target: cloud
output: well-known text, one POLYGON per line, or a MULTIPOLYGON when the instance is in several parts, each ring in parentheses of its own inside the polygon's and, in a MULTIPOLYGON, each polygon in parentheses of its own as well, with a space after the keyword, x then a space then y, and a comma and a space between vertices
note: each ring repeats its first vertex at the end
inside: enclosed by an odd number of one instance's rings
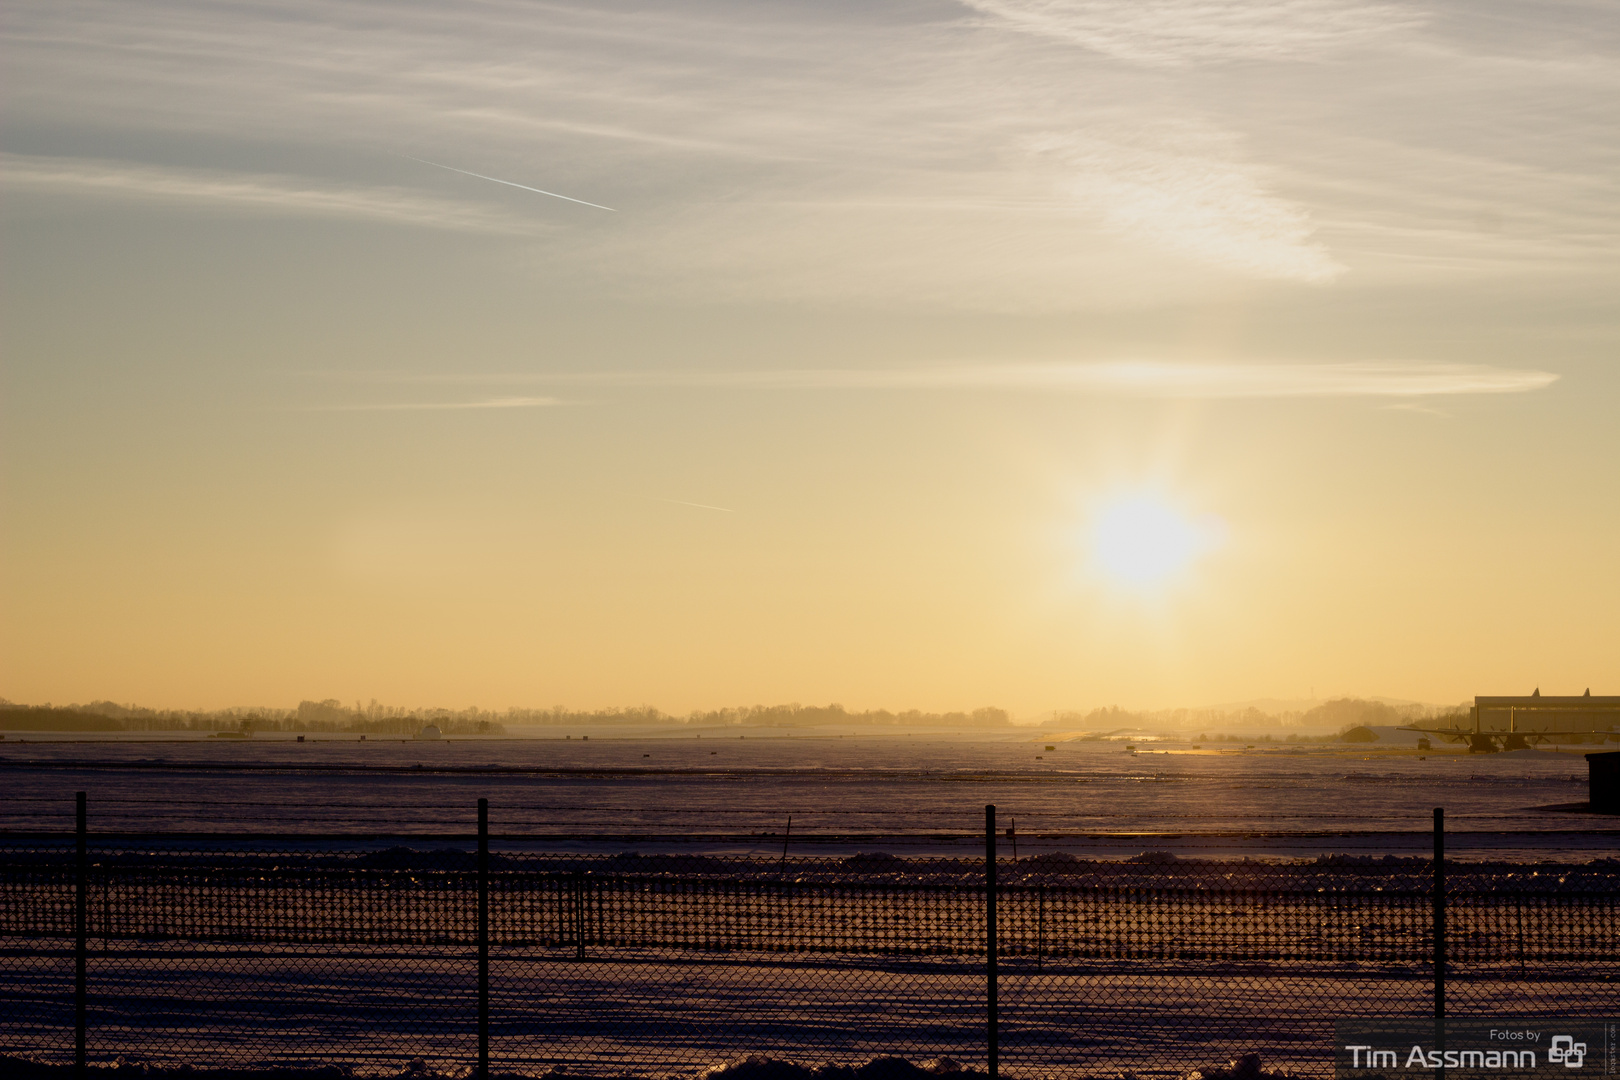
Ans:
POLYGON ((1454 416, 1451 412, 1413 401, 1398 401, 1381 407, 1386 410, 1399 411, 1448 418, 1454 416))
POLYGON ((381 412, 503 409, 546 407, 561 404, 561 400, 551 397, 504 397, 467 402, 414 402, 339 404, 310 406, 306 411, 330 412, 381 412))
POLYGON ((1332 280, 1345 269, 1321 245, 1309 242, 1314 227, 1305 209, 1268 191, 1261 168, 1239 160, 1231 134, 1205 125, 1182 122, 1125 139, 1073 133, 1047 133, 1025 140, 1031 154, 1060 162, 1067 174, 1055 182, 1073 199, 1076 212, 1094 214, 1112 233, 1144 240, 1166 250, 1251 276, 1320 283, 1332 280))
POLYGON ((436 383, 536 383, 636 387, 744 388, 788 390, 987 390, 1067 392, 1106 396, 1234 399, 1243 398, 1372 397, 1405 398, 1530 392, 1548 387, 1560 377, 1552 372, 1481 365, 1362 362, 1318 364, 1242 364, 1124 361, 1114 362, 971 365, 876 369, 807 369, 771 371, 548 373, 400 376, 377 373, 353 373, 336 377, 361 381, 436 383))
POLYGON ((1244 59, 1301 60, 1423 24, 1427 17, 1413 8, 1348 0, 961 0, 968 6, 1019 30, 1073 43, 1121 60, 1156 65, 1178 65, 1200 61, 1244 59))
POLYGON ((1246 281, 1408 288, 1489 276, 1548 288, 1613 276, 1620 227, 1611 103, 1620 87, 1613 36, 1595 32, 1595 8, 1500 3, 1490 19, 1434 3, 1417 8, 1376 0, 968 0, 966 6, 766 5, 704 0, 679 5, 474 2, 457 9, 366 0, 340 5, 293 0, 269 6, 64 1, 16 5, 0 28, 11 82, 31 90, 6 99, 7 147, 82 159, 35 159, 24 181, 223 210, 336 215, 513 235, 533 276, 543 284, 668 301, 799 300, 1010 311, 1056 311, 1203 303, 1246 281), (620 208, 620 214, 579 215, 537 241, 545 214, 399 155, 418 155, 620 208), (203 164, 252 158, 264 173, 125 164, 94 165, 111 144, 203 164))
POLYGON ((188 169, 103 160, 0 154, 0 180, 6 187, 36 193, 107 199, 153 201, 204 210, 227 208, 261 214, 349 218, 434 228, 488 232, 536 232, 545 224, 471 204, 422 194, 404 188, 333 184, 289 175, 188 169))

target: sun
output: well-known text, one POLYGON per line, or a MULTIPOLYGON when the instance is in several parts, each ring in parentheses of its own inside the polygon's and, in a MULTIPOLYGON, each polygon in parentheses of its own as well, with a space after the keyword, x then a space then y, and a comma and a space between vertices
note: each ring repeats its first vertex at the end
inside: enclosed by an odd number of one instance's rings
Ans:
POLYGON ((1165 582, 1182 571, 1217 544, 1219 536, 1218 522, 1190 520, 1155 496, 1140 494, 1117 499, 1102 507, 1093 520, 1091 540, 1093 558, 1104 575, 1124 586, 1151 587, 1165 582))

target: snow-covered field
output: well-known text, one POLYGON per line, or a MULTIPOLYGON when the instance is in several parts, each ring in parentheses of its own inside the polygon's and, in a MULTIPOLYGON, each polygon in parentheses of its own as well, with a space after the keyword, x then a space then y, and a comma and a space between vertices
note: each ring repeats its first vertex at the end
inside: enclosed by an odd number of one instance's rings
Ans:
POLYGON ((1432 807, 1445 806, 1452 856, 1551 859, 1620 855, 1620 832, 1613 817, 1532 809, 1586 801, 1586 763, 1579 753, 1542 751, 1497 755, 1347 749, 1309 750, 1282 744, 1134 754, 1111 742, 1043 743, 1038 735, 961 741, 919 736, 775 737, 757 732, 747 736, 411 742, 209 740, 0 742, 0 830, 71 829, 73 791, 88 791, 92 830, 324 832, 405 834, 472 830, 476 799, 489 798, 493 832, 541 836, 570 851, 702 850, 752 854, 779 853, 792 814, 790 853, 851 854, 878 846, 895 854, 977 850, 985 803, 996 803, 1001 827, 1016 823, 1020 855, 1054 851, 1122 858, 1153 849, 1188 855, 1291 857, 1332 853, 1420 853, 1427 850, 1432 807))

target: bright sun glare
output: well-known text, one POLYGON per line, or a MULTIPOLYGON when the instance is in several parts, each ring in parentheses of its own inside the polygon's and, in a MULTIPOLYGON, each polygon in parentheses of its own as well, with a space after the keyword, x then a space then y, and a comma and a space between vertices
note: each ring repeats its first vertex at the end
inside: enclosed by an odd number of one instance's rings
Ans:
POLYGON ((1105 507, 1095 520, 1093 530, 1093 552, 1099 566, 1108 576, 1121 584, 1143 586, 1158 584, 1189 565, 1218 542, 1217 529, 1208 524, 1190 521, 1153 496, 1139 495, 1118 500, 1105 507))

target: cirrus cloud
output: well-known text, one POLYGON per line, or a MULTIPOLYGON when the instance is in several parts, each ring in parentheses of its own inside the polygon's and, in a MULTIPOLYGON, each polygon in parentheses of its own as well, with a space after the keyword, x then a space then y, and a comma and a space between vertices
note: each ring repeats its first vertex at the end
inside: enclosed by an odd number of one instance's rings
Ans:
POLYGON ((1152 361, 938 365, 911 368, 510 373, 403 374, 380 372, 325 372, 327 379, 369 383, 512 385, 541 384, 641 387, 743 388, 789 390, 991 390, 1067 392, 1109 396, 1234 399, 1253 398, 1364 397, 1408 398, 1529 392, 1551 386, 1560 376, 1548 371, 1483 365, 1376 361, 1333 363, 1209 363, 1152 361))
POLYGON ((1422 13, 1388 4, 1326 0, 962 0, 968 6, 1019 30, 1067 41, 1121 60, 1157 65, 1177 65, 1200 61, 1239 59, 1303 59, 1424 23, 1422 13))
POLYGON ((262 214, 349 218, 440 229, 486 232, 534 232, 545 225, 471 203, 423 194, 406 188, 325 182, 284 174, 191 169, 110 160, 7 154, 0 156, 0 182, 9 188, 39 194, 171 204, 193 210, 212 208, 262 214))
POLYGON ((486 399, 471 401, 437 402, 398 402, 312 405, 307 411, 326 412, 400 412, 511 409, 546 407, 562 404, 559 399, 548 397, 519 396, 486 399))
POLYGON ((1056 163, 1063 172, 1054 182, 1073 200, 1073 212, 1095 216, 1108 231, 1221 268, 1256 277, 1323 283, 1336 278, 1344 269, 1323 246, 1310 241, 1314 226, 1306 210, 1268 190, 1264 170, 1237 155, 1234 136, 1205 125, 1181 122, 1126 139, 1102 134, 1048 133, 1025 140, 1030 154, 1056 163))

